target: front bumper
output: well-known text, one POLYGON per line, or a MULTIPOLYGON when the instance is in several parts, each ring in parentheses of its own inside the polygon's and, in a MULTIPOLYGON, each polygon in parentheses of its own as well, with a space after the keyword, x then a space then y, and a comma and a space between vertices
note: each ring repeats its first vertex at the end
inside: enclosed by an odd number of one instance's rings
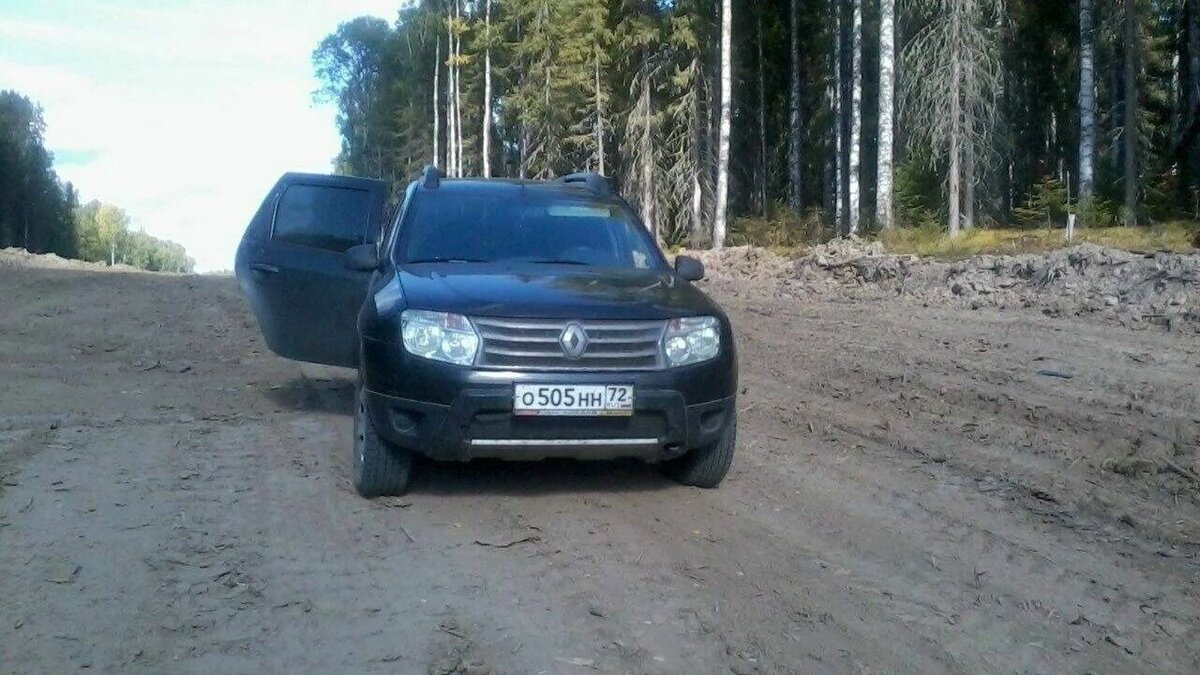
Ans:
POLYGON ((380 436, 389 442, 436 459, 464 461, 484 457, 523 460, 563 457, 582 459, 608 459, 631 457, 653 462, 666 461, 717 442, 735 416, 736 366, 732 354, 705 364, 664 371, 630 372, 525 372, 474 370, 413 357, 391 343, 363 340, 362 369, 368 411, 380 436), (519 382, 551 384, 633 384, 635 393, 634 414, 627 417, 523 417, 513 415, 513 384, 519 382))

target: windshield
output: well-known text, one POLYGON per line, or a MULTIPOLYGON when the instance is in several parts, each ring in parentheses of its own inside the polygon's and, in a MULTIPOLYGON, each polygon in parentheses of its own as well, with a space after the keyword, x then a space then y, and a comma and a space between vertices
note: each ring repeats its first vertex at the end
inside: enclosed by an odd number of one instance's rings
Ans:
POLYGON ((657 268, 663 265, 661 256, 649 235, 624 206, 570 195, 523 190, 515 195, 512 191, 469 194, 446 191, 424 192, 416 195, 403 224, 398 247, 398 259, 401 263, 442 262, 517 262, 641 269, 657 268))

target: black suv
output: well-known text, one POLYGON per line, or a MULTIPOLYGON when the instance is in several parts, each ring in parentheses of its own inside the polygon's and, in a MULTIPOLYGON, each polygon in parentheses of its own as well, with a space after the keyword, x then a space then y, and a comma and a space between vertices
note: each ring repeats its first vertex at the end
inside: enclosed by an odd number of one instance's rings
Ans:
POLYGON ((700 261, 680 255, 672 269, 632 208, 597 174, 576 174, 551 182, 464 179, 447 181, 431 166, 407 190, 389 226, 383 226, 387 187, 378 180, 287 173, 268 195, 246 231, 237 254, 236 273, 270 348, 281 357, 359 369, 351 474, 355 487, 364 496, 398 494, 406 490, 416 453, 440 460, 634 457, 660 464, 667 474, 688 485, 714 488, 725 478, 735 449, 737 362, 729 321, 719 307, 691 284, 705 274, 700 261))

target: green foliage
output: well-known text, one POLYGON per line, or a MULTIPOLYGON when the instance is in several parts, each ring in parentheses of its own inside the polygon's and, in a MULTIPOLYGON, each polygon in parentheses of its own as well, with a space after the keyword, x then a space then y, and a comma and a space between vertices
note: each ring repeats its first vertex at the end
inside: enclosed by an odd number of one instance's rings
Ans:
POLYGON ((1046 177, 1035 184, 1024 204, 1013 209, 1013 215, 1016 223, 1025 228, 1045 227, 1049 228, 1065 226, 1069 207, 1066 187, 1055 177, 1046 177))
POLYGON ((195 265, 180 245, 129 230, 129 217, 120 209, 94 201, 80 207, 74 186, 60 182, 52 167, 52 157, 42 144, 45 127, 40 108, 25 97, 13 91, 0 92, 0 248, 15 246, 34 252, 51 252, 63 257, 78 257, 91 261, 118 262, 149 270, 181 272, 191 272, 195 265))
POLYGON ((743 217, 734 219, 731 225, 727 244, 732 245, 750 245, 774 248, 799 248, 828 240, 833 234, 833 229, 826 220, 822 211, 818 208, 808 209, 801 218, 795 218, 783 204, 775 204, 768 212, 768 217, 743 217))
POLYGON ((1101 196, 1096 196, 1088 200, 1081 200, 1076 206, 1079 227, 1105 228, 1114 227, 1120 224, 1120 216, 1119 209, 1112 201, 1101 196))
POLYGON ((897 224, 903 227, 926 228, 938 228, 941 193, 941 180, 925 154, 917 153, 896 166, 894 181, 894 202, 897 224))
POLYGON ((45 127, 41 108, 26 97, 14 91, 1 91, 0 96, 0 247, 18 246, 34 252, 52 252, 65 257, 75 256, 76 242, 71 213, 76 198, 74 188, 60 181, 52 168, 52 156, 44 147, 43 138, 45 127))
POLYGON ((194 263, 180 244, 156 238, 141 231, 130 230, 131 221, 125 210, 93 200, 75 209, 74 215, 78 236, 80 258, 88 261, 130 265, 144 270, 183 273, 194 272, 194 263))
MULTIPOLYGON (((322 99, 338 104, 342 146, 338 170, 389 180, 398 190, 433 158, 435 108, 440 119, 438 146, 446 149, 447 29, 462 39, 460 66, 464 171, 471 176, 481 168, 483 53, 490 48, 493 78, 493 175, 547 177, 603 166, 664 241, 704 241, 713 220, 716 160, 718 1, 699 0, 491 0, 491 30, 483 30, 484 0, 457 0, 460 18, 450 20, 451 0, 417 0, 403 5, 395 22, 359 18, 339 26, 313 53, 322 99), (439 68, 440 100, 433 104, 434 67, 439 68)), ((904 0, 898 3, 898 54, 960 53, 970 56, 966 133, 975 140, 975 221, 1043 227, 1047 219, 1061 227, 1068 206, 1060 188, 1077 194, 1079 143, 1079 4, 1031 0, 977 1, 972 12, 946 0, 904 0), (953 23, 951 9, 970 24, 950 51, 953 23), (1002 3, 1006 20, 994 21, 1002 3)), ((1188 31, 1179 0, 1138 0, 1139 97, 1137 170, 1144 223, 1191 216, 1200 184, 1200 130, 1191 134, 1190 71, 1188 31)), ((732 215, 759 213, 762 203, 787 200, 791 49, 789 0, 734 3, 735 80, 731 172, 732 215)), ((942 229, 947 217, 945 129, 929 129, 919 121, 946 120, 948 60, 935 57, 916 61, 900 59, 899 110, 895 183, 896 221, 903 227, 942 229)), ((799 2, 800 147, 803 205, 832 212, 836 91, 846 104, 850 86, 833 81, 838 2, 799 2)), ((1100 226, 1115 222, 1122 196, 1122 2, 1096 2, 1097 127, 1096 202, 1079 206, 1080 223, 1100 226)), ((877 130, 878 4, 866 1, 863 46, 862 211, 871 213, 877 130)))

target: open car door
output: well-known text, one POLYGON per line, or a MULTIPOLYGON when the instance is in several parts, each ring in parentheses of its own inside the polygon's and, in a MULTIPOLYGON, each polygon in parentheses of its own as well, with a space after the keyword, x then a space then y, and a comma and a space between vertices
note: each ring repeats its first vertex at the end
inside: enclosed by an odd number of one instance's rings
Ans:
POLYGON ((359 178, 285 173, 268 195, 246 231, 237 253, 235 272, 270 349, 282 357, 306 362, 345 367, 358 367, 357 317, 367 292, 371 273, 345 269, 342 253, 356 245, 379 242, 387 191, 385 182, 359 178))

